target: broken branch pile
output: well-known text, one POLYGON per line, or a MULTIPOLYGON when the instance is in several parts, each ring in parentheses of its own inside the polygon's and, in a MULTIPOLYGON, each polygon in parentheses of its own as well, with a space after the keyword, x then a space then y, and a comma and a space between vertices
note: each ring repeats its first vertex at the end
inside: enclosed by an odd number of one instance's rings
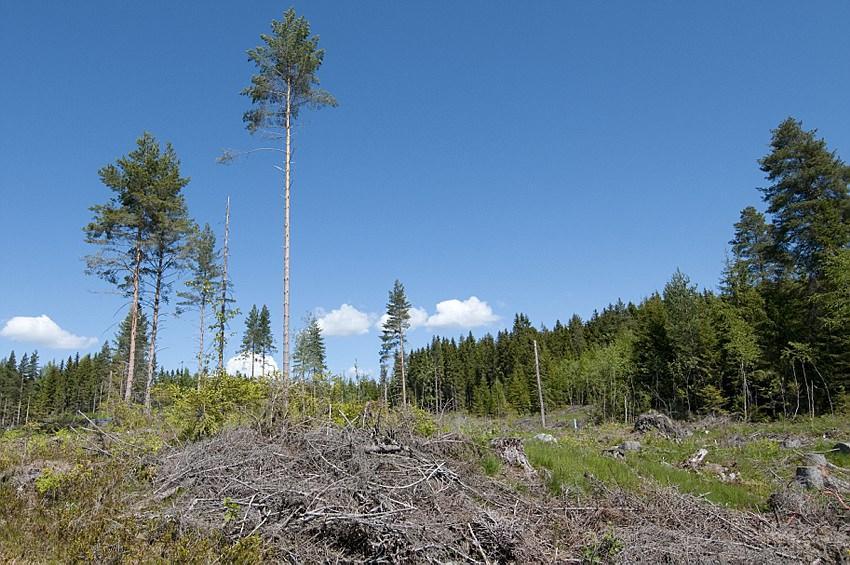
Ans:
POLYGON ((539 562, 554 554, 553 531, 560 517, 485 476, 474 467, 476 447, 452 435, 429 440, 409 436, 402 441, 350 426, 346 428, 291 429, 269 438, 249 429, 235 430, 171 453, 162 463, 156 485, 158 499, 171 501, 170 513, 184 524, 201 528, 221 528, 232 538, 257 534, 280 549, 280 558, 295 562, 449 562, 539 562))

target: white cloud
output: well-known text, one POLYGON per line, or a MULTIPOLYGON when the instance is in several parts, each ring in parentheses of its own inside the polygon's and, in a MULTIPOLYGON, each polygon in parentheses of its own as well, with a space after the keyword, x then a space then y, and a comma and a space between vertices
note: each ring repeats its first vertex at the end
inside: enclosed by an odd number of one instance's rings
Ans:
MULTIPOLYGON (((240 354, 229 359, 226 364, 226 369, 227 373, 233 375, 240 374, 244 376, 251 376, 251 354, 240 354)), ((268 376, 278 371, 278 367, 273 357, 269 356, 265 356, 265 372, 263 372, 263 360, 262 356, 255 355, 254 360, 254 376, 256 377, 264 375, 268 376)))
POLYGON ((452 299, 439 302, 436 306, 436 313, 428 317, 425 325, 430 328, 456 327, 469 328, 485 325, 498 321, 498 317, 493 312, 491 307, 484 301, 479 300, 476 296, 472 296, 465 300, 452 299))
POLYGON ((368 332, 370 325, 370 316, 366 313, 360 311, 352 305, 346 304, 342 304, 338 309, 334 309, 326 313, 319 311, 318 323, 324 335, 329 336, 346 336, 364 334, 368 332))
MULTIPOLYGON (((413 307, 409 310, 410 316, 410 330, 426 325, 429 316, 427 312, 424 308, 417 307, 413 307)), ((381 332, 389 316, 385 313, 380 317, 375 324, 375 328, 381 332)))
POLYGON ((45 314, 40 316, 16 316, 7 321, 0 331, 0 336, 16 341, 25 342, 56 349, 86 349, 91 347, 99 341, 96 337, 85 337, 75 335, 63 329, 45 314))
POLYGON ((356 367, 352 366, 345 370, 345 376, 349 379, 355 379, 359 375, 362 377, 371 377, 373 373, 371 369, 365 369, 361 367, 356 367))

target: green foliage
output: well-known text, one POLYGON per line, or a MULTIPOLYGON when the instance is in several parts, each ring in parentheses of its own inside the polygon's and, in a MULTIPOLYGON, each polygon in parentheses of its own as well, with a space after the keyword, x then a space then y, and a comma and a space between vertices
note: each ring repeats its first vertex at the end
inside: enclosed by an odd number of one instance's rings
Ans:
POLYGON ((154 397, 163 408, 164 418, 180 439, 195 440, 217 434, 227 426, 254 421, 258 418, 262 407, 269 394, 268 383, 225 375, 217 375, 206 380, 200 390, 192 387, 186 388, 171 384, 155 386, 154 397))
POLYGON ((305 327, 296 335, 295 348, 293 356, 294 375, 302 380, 308 379, 314 381, 322 375, 327 372, 325 345, 321 329, 315 316, 309 314, 305 320, 305 327))
POLYGON ((621 552, 624 546, 622 541, 615 535, 613 530, 610 528, 600 536, 596 532, 591 532, 592 539, 581 550, 582 560, 583 564, 592 565, 615 562, 615 556, 621 552))
POLYGON ((239 504, 234 501, 230 497, 226 497, 223 501, 223 505, 225 509, 223 520, 225 525, 237 519, 238 516, 239 504))
POLYGON ((55 495, 55 494, 66 480, 67 474, 54 471, 50 468, 46 468, 42 472, 35 480, 35 488, 38 493, 42 495, 55 495))
POLYGON ((323 62, 324 50, 318 47, 319 38, 311 35, 309 21, 296 15, 294 9, 288 9, 281 21, 273 20, 271 24, 272 33, 259 36, 264 44, 248 51, 248 57, 256 65, 258 73, 251 78, 251 85, 243 90, 242 94, 250 98, 254 107, 243 115, 243 119, 249 131, 254 133, 265 128, 284 127, 288 120, 297 117, 302 107, 336 106, 336 100, 327 92, 317 88, 319 82, 317 73, 323 62), (289 103, 287 106, 287 93, 289 93, 289 103))
POLYGON ((498 474, 501 469, 501 462, 499 458, 491 453, 489 453, 482 458, 481 464, 485 474, 492 477, 498 474))
POLYGON ((411 406, 405 411, 412 420, 412 430, 418 435, 424 437, 431 437, 437 432, 438 428, 434 419, 431 414, 424 410, 416 407, 411 406))

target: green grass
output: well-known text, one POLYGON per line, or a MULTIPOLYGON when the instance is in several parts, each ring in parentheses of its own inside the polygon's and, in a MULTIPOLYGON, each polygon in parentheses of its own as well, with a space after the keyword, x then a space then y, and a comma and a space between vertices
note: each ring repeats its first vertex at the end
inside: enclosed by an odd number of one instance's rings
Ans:
POLYGON ((498 457, 492 454, 488 454, 483 457, 481 462, 484 472, 488 476, 495 476, 501 469, 501 462, 498 457))
MULTIPOLYGON (((639 491, 643 479, 653 481, 659 484, 674 486, 683 492, 700 495, 716 503, 740 508, 759 509, 766 501, 771 489, 767 484, 749 482, 741 483, 725 483, 707 474, 700 474, 675 466, 669 459, 675 450, 645 450, 640 453, 629 453, 625 459, 602 456, 597 448, 570 442, 555 445, 536 442, 531 442, 525 447, 532 465, 543 467, 551 471, 549 489, 556 493, 570 492, 579 494, 588 492, 590 485, 588 474, 608 485, 615 486, 631 491, 639 491), (659 455, 667 456, 659 459, 659 455)), ((682 449, 682 460, 687 456, 682 449)))
MULTIPOLYGON (((558 444, 527 441, 526 450, 532 465, 548 469, 551 473, 549 488, 556 493, 587 493, 591 485, 586 475, 590 475, 606 484, 637 492, 646 481, 675 487, 684 492, 704 497, 712 502, 742 509, 763 510, 770 495, 792 478, 802 452, 811 451, 825 452, 833 464, 850 469, 850 455, 829 451, 837 441, 821 439, 824 432, 848 429, 847 417, 826 416, 821 418, 765 423, 732 423, 706 430, 697 430, 694 434, 677 442, 652 434, 639 438, 643 447, 640 452, 627 454, 625 460, 602 456, 601 451, 631 436, 630 429, 622 424, 608 424, 575 432, 569 430, 560 432, 558 444), (705 462, 722 465, 739 476, 735 482, 724 482, 709 472, 698 473, 678 466, 701 447, 710 451, 705 462), (788 434, 809 439, 807 446, 801 450, 780 448, 779 440, 788 434)), ((524 434, 529 439, 532 433, 524 434)))

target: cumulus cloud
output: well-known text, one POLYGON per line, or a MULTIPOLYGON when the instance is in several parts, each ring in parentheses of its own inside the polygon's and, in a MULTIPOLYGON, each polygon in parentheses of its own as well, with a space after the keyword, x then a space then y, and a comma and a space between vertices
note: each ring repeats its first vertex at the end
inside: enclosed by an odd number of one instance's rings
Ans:
POLYGON ((40 316, 16 316, 7 321, 0 331, 0 336, 16 341, 30 343, 49 348, 60 349, 86 349, 91 347, 99 341, 96 337, 88 337, 78 336, 63 329, 45 314, 40 316))
MULTIPOLYGON (((418 327, 426 325, 429 316, 427 312, 424 308, 417 307, 413 307, 409 310, 410 316, 410 329, 414 329, 418 327)), ((389 316, 385 313, 375 322, 375 328, 381 332, 389 316)))
POLYGON ((428 317, 425 325, 430 328, 458 327, 463 328, 471 328, 486 325, 498 321, 498 317, 493 313, 492 309, 486 302, 479 299, 474 295, 465 300, 452 299, 439 302, 436 306, 436 313, 428 317))
POLYGON ((372 369, 365 369, 361 367, 356 367, 352 366, 345 370, 345 376, 349 379, 354 379, 358 377, 372 377, 372 369))
POLYGON ((338 309, 334 309, 327 313, 320 311, 319 316, 317 321, 324 335, 329 336, 346 336, 363 334, 368 333, 370 325, 370 315, 359 310, 353 306, 348 304, 342 304, 338 309))
MULTIPOLYGON (((240 354, 229 359, 226 364, 226 369, 227 373, 233 375, 240 374, 244 376, 251 376, 251 354, 240 354)), ((278 367, 273 357, 269 356, 265 356, 265 373, 263 370, 263 357, 255 354, 254 359, 254 376, 270 375, 278 371, 278 367)))

